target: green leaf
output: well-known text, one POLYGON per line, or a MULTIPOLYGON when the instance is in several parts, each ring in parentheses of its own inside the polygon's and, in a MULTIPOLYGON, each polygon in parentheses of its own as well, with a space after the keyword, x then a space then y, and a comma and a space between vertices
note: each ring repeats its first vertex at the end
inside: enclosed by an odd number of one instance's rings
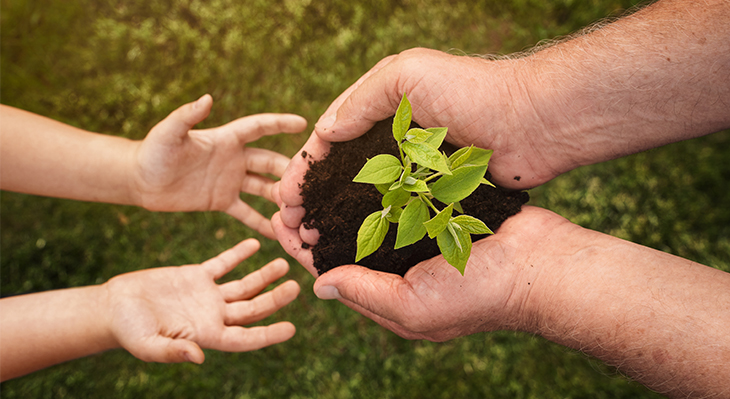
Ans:
POLYGON ((440 148, 447 134, 448 129, 445 127, 437 127, 433 128, 429 128, 425 129, 428 133, 429 132, 433 134, 425 141, 429 144, 435 148, 440 148))
POLYGON ((469 196, 479 185, 487 170, 487 166, 465 166, 454 170, 452 175, 448 176, 443 176, 430 186, 432 195, 440 201, 446 203, 458 202, 469 196))
MULTIPOLYGON (((415 144, 425 143, 433 134, 423 129, 417 128, 412 128, 406 133, 405 138, 408 141, 415 144)), ((437 148, 439 147, 434 147, 437 148)))
POLYGON ((431 239, 436 237, 447 228, 447 226, 453 212, 453 204, 450 204, 448 207, 441 211, 435 216, 431 219, 424 223, 424 225, 431 239))
POLYGON ((403 168, 398 158, 388 154, 380 154, 369 160, 367 162, 353 180, 355 182, 361 183, 380 184, 391 183, 399 178, 403 170, 403 168))
POLYGON ((481 184, 489 185, 490 186, 496 188, 496 186, 485 178, 482 178, 481 180, 481 184))
POLYGON ((412 110, 411 105, 404 92, 393 121, 393 135, 398 144, 402 141, 411 124, 412 110))
POLYGON ((426 204, 420 200, 415 200, 406 206, 398 222, 398 226, 395 249, 410 245, 422 239, 426 235, 426 230, 424 223, 428 221, 430 215, 426 204))
POLYGON ((429 188, 427 184, 423 180, 419 180, 412 177, 408 177, 402 186, 403 189, 409 192, 429 192, 429 188))
POLYGON ((411 160, 421 166, 424 166, 442 173, 449 176, 452 173, 447 163, 444 155, 431 145, 425 143, 417 144, 409 142, 403 142, 401 147, 411 160))
POLYGON ((459 228, 452 227, 444 229, 437 237, 437 243, 445 260, 459 271, 463 275, 471 252, 472 244, 470 235, 459 228))
POLYGON ((390 190, 391 183, 386 183, 382 184, 376 184, 374 185, 379 192, 384 195, 388 193, 390 190))
POLYGON ((490 149, 488 150, 477 147, 473 147, 473 149, 470 155, 466 161, 465 160, 464 166, 488 166, 490 160, 492 156, 494 151, 490 149))
POLYGON ((383 217, 383 211, 376 211, 368 216, 364 221, 358 232, 357 243, 357 250, 355 262, 359 261, 363 258, 375 252, 382 243, 388 230, 389 224, 390 224, 387 219, 383 217))
POLYGON ((401 188, 397 189, 392 191, 387 192, 383 197, 381 203, 384 209, 391 205, 394 208, 400 208, 408 203, 412 195, 407 191, 406 191, 401 188))
POLYGON ((452 155, 448 157, 449 163, 452 170, 456 169, 464 163, 468 158, 470 154, 474 147, 470 146, 468 147, 464 147, 457 150, 452 155))
POLYGON ((454 170, 462 166, 487 166, 493 153, 493 150, 486 150, 472 145, 472 146, 461 148, 455 152, 448 158, 449 160, 451 169, 454 170))
POLYGON ((494 234, 486 225, 485 223, 478 219, 468 215, 460 215, 451 219, 451 223, 453 223, 459 226, 466 232, 470 234, 494 234))
POLYGON ((386 218, 389 222, 394 223, 398 223, 401 216, 403 212, 403 208, 391 208, 391 209, 387 214, 386 218))

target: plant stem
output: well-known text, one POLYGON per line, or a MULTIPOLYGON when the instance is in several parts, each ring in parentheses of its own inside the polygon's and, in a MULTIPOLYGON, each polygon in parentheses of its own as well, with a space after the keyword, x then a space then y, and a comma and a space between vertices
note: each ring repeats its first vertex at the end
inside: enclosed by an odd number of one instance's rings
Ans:
POLYGON ((419 197, 423 201, 429 206, 436 212, 436 214, 440 213, 440 210, 433 205, 433 204, 428 197, 427 197, 422 193, 418 192, 420 193, 417 193, 419 197))
POLYGON ((438 172, 424 179, 425 182, 427 182, 435 178, 443 175, 443 173, 442 172, 438 172))

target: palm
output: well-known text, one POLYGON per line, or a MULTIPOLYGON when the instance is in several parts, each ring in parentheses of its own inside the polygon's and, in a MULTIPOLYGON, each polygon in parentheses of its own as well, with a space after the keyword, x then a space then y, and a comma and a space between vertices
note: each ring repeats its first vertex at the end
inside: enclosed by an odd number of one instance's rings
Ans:
POLYGON ((287 114, 260 114, 241 118, 222 126, 204 130, 190 130, 193 126, 206 118, 212 104, 209 96, 205 96, 194 105, 188 104, 178 109, 153 128, 136 152, 134 162, 135 167, 134 184, 141 205, 150 210, 163 211, 223 211, 234 217, 268 237, 273 238, 270 222, 240 198, 241 192, 262 197, 271 201, 274 182, 265 175, 281 177, 289 161, 287 157, 268 150, 246 147, 247 144, 267 135, 301 132, 306 126, 306 121, 299 116, 287 114))
POLYGON ((315 292, 323 286, 336 286, 346 305, 371 318, 385 327, 406 338, 441 341, 478 332, 520 327, 514 324, 520 319, 521 300, 532 287, 534 276, 538 273, 543 253, 539 252, 552 232, 569 222, 556 214, 540 208, 524 207, 522 212, 508 219, 494 235, 474 243, 464 277, 439 256, 416 265, 404 277, 371 271, 358 266, 346 266, 334 269, 319 277, 315 284, 315 292))
POLYGON ((225 314, 225 303, 216 284, 199 268, 187 266, 180 268, 164 268, 147 271, 146 280, 134 281, 133 285, 121 280, 125 278, 134 279, 134 274, 124 275, 110 281, 110 292, 117 292, 116 287, 123 286, 124 290, 114 297, 112 326, 120 340, 120 344, 139 357, 144 357, 138 343, 157 339, 158 336, 184 339, 196 342, 203 347, 215 348, 219 346, 216 337, 220 336, 220 330, 225 327, 221 316, 225 314), (154 306, 150 306, 149 298, 155 298, 154 306))
POLYGON ((262 294, 265 288, 285 275, 289 265, 282 259, 275 260, 241 279, 218 285, 214 282, 229 272, 240 262, 254 253, 259 247, 257 240, 246 240, 229 250, 199 265, 158 268, 119 275, 105 284, 108 293, 110 328, 118 343, 138 358, 147 361, 168 362, 191 361, 202 363, 204 356, 200 347, 235 352, 254 350, 287 340, 294 334, 294 326, 286 322, 248 328, 242 326, 262 320, 292 301, 299 294, 299 286, 292 280, 262 294))

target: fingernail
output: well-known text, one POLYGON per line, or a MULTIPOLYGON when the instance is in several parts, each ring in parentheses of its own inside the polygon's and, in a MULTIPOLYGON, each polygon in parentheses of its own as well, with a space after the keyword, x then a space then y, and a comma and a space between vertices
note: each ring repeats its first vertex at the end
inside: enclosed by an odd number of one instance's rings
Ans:
POLYGON ((206 94, 202 96, 193 104, 193 108, 196 109, 200 107, 204 100, 204 98, 208 95, 206 94))
POLYGON ((337 288, 333 286, 321 286, 314 294, 320 299, 327 300, 336 299, 340 299, 342 298, 337 288))
POLYGON ((333 114, 317 122, 316 127, 320 129, 326 130, 333 126, 336 120, 336 114, 333 114))

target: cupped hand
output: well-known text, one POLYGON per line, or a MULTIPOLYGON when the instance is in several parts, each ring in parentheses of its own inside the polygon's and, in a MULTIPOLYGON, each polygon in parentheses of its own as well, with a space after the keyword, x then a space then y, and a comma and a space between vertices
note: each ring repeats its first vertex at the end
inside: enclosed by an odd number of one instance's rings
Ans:
POLYGON ((158 211, 224 211, 269 238, 274 238, 269 220, 239 198, 241 192, 256 195, 272 201, 272 189, 274 182, 265 175, 281 177, 290 160, 285 156, 268 150, 246 147, 247 144, 267 135, 282 133, 297 133, 306 128, 306 120, 300 116, 289 114, 260 114, 244 117, 219 127, 201 130, 191 130, 194 125, 204 120, 208 115, 212 106, 212 97, 205 95, 195 102, 180 107, 153 128, 137 149, 133 161, 132 192, 136 193, 137 202, 146 209, 158 211))
POLYGON ((564 151, 552 138, 557 132, 556 126, 550 126, 551 107, 559 105, 549 101, 552 95, 547 80, 533 85, 536 73, 532 64, 524 59, 488 60, 484 58, 450 55, 436 50, 412 49, 384 59, 337 98, 320 118, 315 127, 315 133, 323 140, 330 142, 348 141, 363 134, 377 122, 394 115, 404 92, 408 97, 413 109, 413 120, 423 127, 448 127, 447 141, 460 147, 472 145, 495 150, 489 166, 493 182, 507 188, 522 189, 534 187, 547 181, 568 169, 570 159, 561 156, 564 151))
MULTIPOLYGON (((331 142, 347 141, 362 135, 378 121, 394 115, 403 94, 407 94, 413 109, 413 120, 424 127, 449 127, 446 141, 459 146, 473 145, 494 150, 489 169, 493 182, 506 188, 519 189, 534 187, 576 166, 568 151, 554 135, 559 132, 549 117, 558 112, 554 109, 549 87, 535 84, 528 62, 522 59, 493 61, 474 57, 456 56, 433 50, 413 49, 382 60, 334 101, 316 124, 314 132, 299 154, 293 158, 282 178, 279 191, 282 222, 290 228, 299 228, 304 211, 301 206, 300 187, 310 162, 325 157, 331 142)), ((317 233, 301 228, 302 239, 316 242, 317 233)))
POLYGON ((232 352, 251 351, 288 340, 296 331, 290 322, 281 322, 270 325, 247 328, 241 326, 264 319, 295 299, 301 289, 295 281, 288 281, 261 295, 265 288, 286 274, 289 268, 286 260, 278 259, 241 279, 218 285, 214 281, 222 277, 259 249, 258 241, 249 239, 199 265, 150 269, 124 274, 113 278, 105 284, 110 330, 120 345, 141 360, 167 363, 188 361, 200 364, 205 360, 201 348, 232 352))
MULTIPOLYGON (((336 299, 404 338, 442 341, 479 332, 503 329, 518 330, 531 330, 530 324, 534 318, 524 305, 535 290, 543 289, 542 285, 554 280, 559 268, 548 267, 553 249, 570 244, 560 239, 577 227, 562 217, 541 208, 525 206, 521 212, 507 220, 494 235, 474 243, 470 259, 463 276, 440 255, 414 266, 403 277, 393 274, 379 272, 355 265, 337 267, 318 277, 314 285, 315 292, 321 299, 336 299)), ((295 231, 287 231, 275 214, 274 225, 283 243, 290 244, 284 248, 309 270, 313 270, 311 252, 301 249, 295 231)))

